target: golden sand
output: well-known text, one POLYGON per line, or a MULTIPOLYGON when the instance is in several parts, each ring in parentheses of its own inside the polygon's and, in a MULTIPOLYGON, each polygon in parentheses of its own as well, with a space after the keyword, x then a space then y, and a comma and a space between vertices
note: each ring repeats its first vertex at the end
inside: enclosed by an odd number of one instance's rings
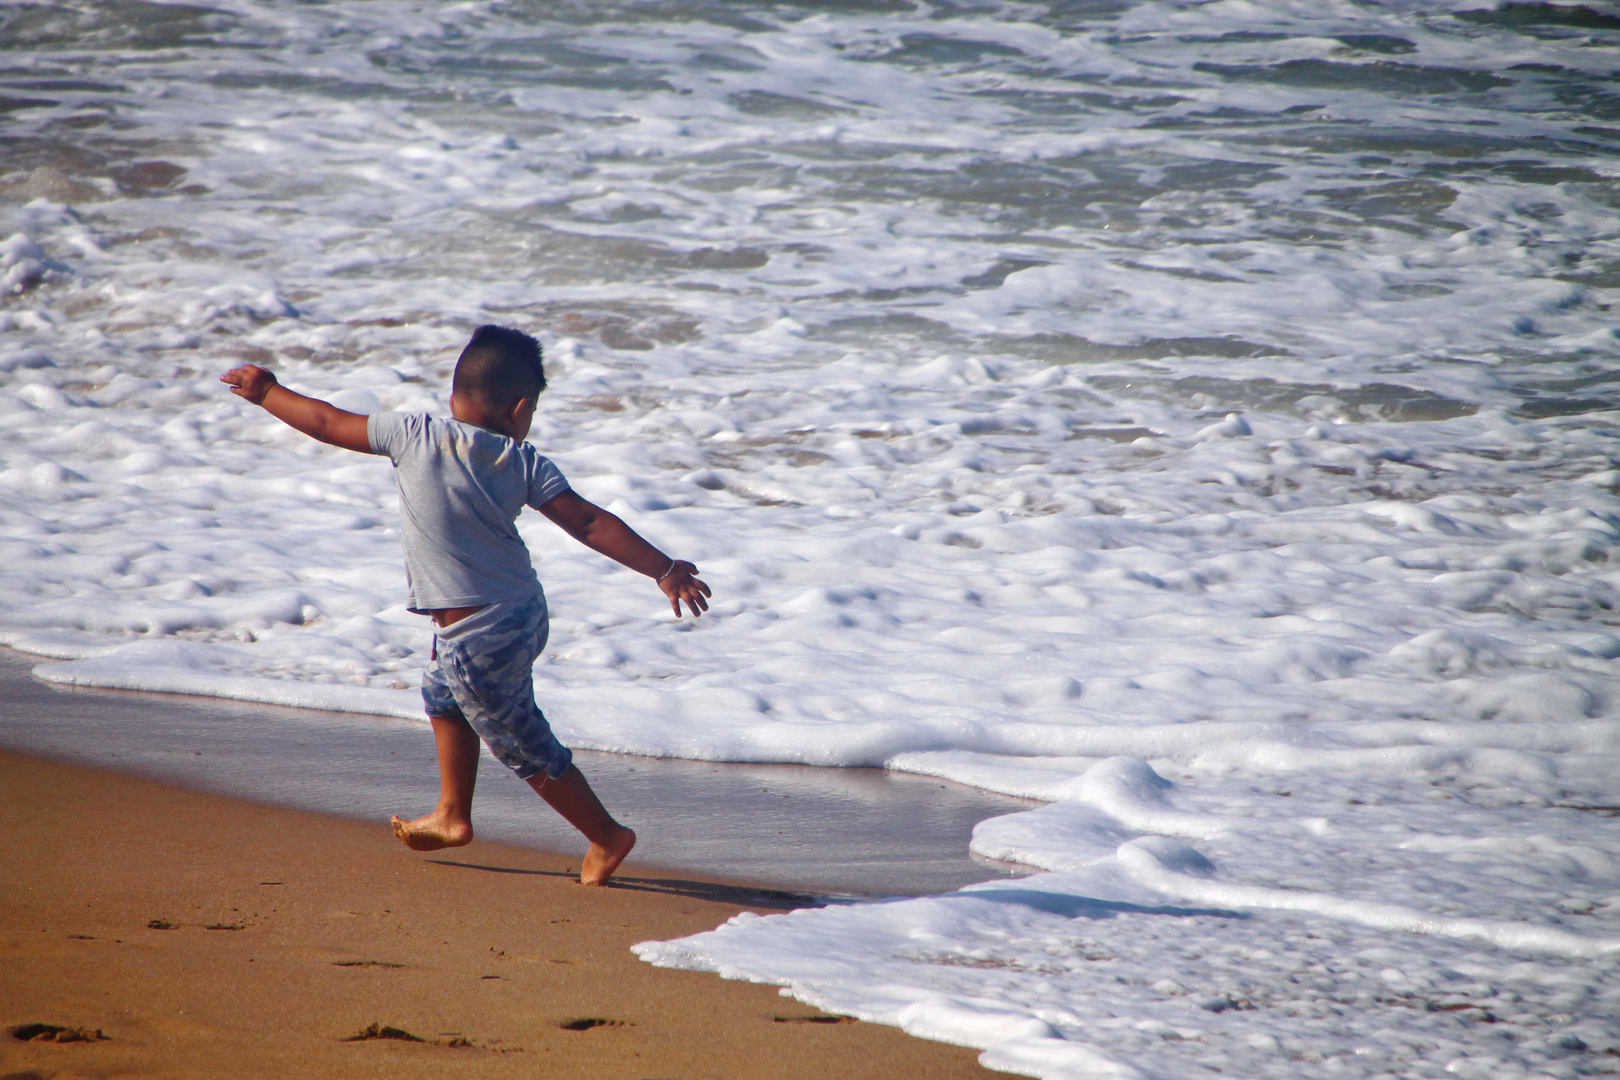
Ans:
POLYGON ((577 886, 578 858, 485 843, 423 856, 402 848, 381 814, 374 824, 249 803, 87 768, 0 753, 0 807, 6 841, 0 848, 0 1075, 20 1077, 349 1078, 547 1077, 682 1080, 990 1077, 972 1050, 912 1039, 895 1029, 825 1016, 766 987, 650 967, 628 952, 636 941, 680 936, 711 928, 740 911, 784 910, 798 901, 786 894, 624 865, 612 888, 577 886))

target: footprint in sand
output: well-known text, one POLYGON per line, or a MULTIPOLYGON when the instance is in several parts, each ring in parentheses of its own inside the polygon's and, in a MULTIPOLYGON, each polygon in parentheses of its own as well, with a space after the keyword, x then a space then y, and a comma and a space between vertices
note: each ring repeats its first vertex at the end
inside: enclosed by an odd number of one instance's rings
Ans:
POLYGON ((594 1017, 581 1017, 560 1022, 558 1026, 564 1030, 577 1031, 583 1031, 601 1027, 612 1027, 625 1026, 625 1021, 594 1017))
POLYGON ((845 1016, 818 1015, 812 1016, 787 1016, 779 1015, 772 1018, 774 1023, 840 1024, 853 1022, 853 1018, 845 1016))
POLYGON ((428 1041, 401 1028, 384 1025, 374 1022, 357 1034, 345 1038, 340 1041, 353 1042, 379 1040, 392 1040, 423 1043, 428 1041))
POLYGON ((11 1032, 14 1038, 20 1041, 65 1043, 80 1042, 109 1041, 110 1037, 106 1036, 99 1028, 92 1032, 83 1029, 37 1022, 16 1026, 11 1032))
POLYGON ((460 1049, 474 1047, 471 1039, 458 1035, 443 1040, 423 1038, 401 1028, 374 1022, 357 1034, 340 1040, 347 1042, 357 1042, 379 1040, 386 1040, 410 1042, 460 1049))

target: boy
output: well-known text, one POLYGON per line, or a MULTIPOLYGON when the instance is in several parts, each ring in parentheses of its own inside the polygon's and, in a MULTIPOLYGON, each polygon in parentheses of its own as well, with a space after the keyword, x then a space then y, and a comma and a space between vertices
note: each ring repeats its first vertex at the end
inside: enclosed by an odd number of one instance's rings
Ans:
POLYGON ((538 341, 516 330, 487 325, 476 330, 454 369, 449 420, 401 413, 354 414, 286 389, 264 368, 248 364, 220 376, 233 392, 308 436, 346 449, 389 456, 397 472, 410 610, 431 616, 437 630, 422 693, 437 745, 442 793, 435 811, 416 820, 392 819, 394 831, 409 848, 422 851, 465 845, 472 840, 471 810, 480 740, 591 842, 579 878, 584 885, 604 885, 635 844, 635 834, 612 818, 557 740, 533 699, 532 666, 544 646, 549 627, 544 595, 514 521, 524 505, 533 506, 578 541, 655 580, 679 617, 682 603, 698 618, 710 593, 693 564, 667 557, 615 516, 574 494, 554 465, 525 442, 545 380, 538 341))

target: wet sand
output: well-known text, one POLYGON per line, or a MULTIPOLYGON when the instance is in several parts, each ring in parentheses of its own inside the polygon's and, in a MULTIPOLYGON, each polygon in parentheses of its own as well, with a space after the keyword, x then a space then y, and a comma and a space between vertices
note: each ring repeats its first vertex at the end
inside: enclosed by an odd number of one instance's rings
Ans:
POLYGON ((988 1077, 971 1050, 912 1039, 895 1029, 829 1018, 766 987, 650 967, 627 951, 631 943, 709 929, 740 911, 779 912, 804 902, 802 896, 625 866, 615 888, 596 890, 574 884, 577 859, 481 841, 450 853, 419 855, 400 848, 385 826, 256 804, 128 776, 0 751, 0 809, 7 838, 0 857, 0 1074, 21 1077, 446 1077, 781 1078, 988 1077), (20 1041, 41 1025, 87 1036, 75 1041, 20 1041))
MULTIPOLYGON (((982 819, 1027 808, 1033 804, 928 778, 867 769, 712 763, 581 752, 575 757, 612 812, 639 833, 638 860, 647 865, 828 895, 892 896, 936 893, 1027 869, 976 861, 967 852, 973 826, 982 819)), ((437 796, 437 771, 431 734, 424 722, 177 695, 59 687, 31 677, 29 670, 46 659, 0 648, 0 748, 139 775, 240 798, 372 821, 427 813, 437 796)), ((548 851, 572 851, 579 837, 523 784, 485 754, 481 762, 475 820, 480 837, 548 851)))

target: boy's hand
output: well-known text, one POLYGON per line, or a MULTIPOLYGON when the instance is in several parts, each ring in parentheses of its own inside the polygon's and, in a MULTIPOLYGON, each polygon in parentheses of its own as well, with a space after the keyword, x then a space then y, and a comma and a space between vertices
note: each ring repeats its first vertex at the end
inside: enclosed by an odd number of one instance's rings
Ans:
POLYGON ((685 601, 694 617, 699 617, 708 608, 707 597, 711 595, 709 587, 696 577, 697 567, 692 563, 682 560, 673 560, 669 571, 657 581, 658 586, 670 600, 675 614, 679 617, 682 613, 681 604, 685 601))
POLYGON ((238 368, 232 369, 221 376, 220 381, 229 385, 232 393, 256 405, 262 405, 265 396, 270 388, 278 384, 276 377, 272 372, 256 365, 249 364, 238 368))

